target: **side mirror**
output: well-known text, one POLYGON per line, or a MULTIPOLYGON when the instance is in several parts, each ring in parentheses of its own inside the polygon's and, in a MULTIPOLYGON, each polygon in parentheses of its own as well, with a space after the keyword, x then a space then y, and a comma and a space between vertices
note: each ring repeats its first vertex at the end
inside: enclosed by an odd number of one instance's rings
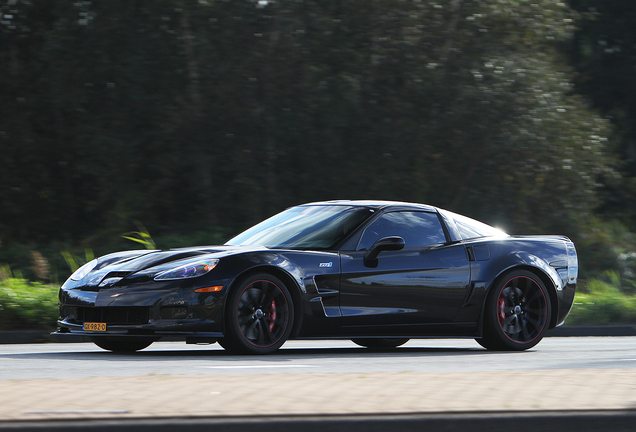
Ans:
POLYGON ((363 258, 365 266, 370 267, 377 267, 378 262, 377 258, 381 251, 395 251, 403 249, 405 246, 405 242, 403 238, 398 236, 388 236, 390 237, 385 237, 378 240, 373 244, 365 254, 363 258))

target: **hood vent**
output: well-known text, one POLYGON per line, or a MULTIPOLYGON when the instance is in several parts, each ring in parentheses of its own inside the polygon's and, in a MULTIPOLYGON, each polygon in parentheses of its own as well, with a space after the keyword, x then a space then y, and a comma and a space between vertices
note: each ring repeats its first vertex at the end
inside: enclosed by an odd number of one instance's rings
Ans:
POLYGON ((131 273, 129 272, 110 272, 103 278, 99 285, 99 288, 109 288, 113 286, 131 273))

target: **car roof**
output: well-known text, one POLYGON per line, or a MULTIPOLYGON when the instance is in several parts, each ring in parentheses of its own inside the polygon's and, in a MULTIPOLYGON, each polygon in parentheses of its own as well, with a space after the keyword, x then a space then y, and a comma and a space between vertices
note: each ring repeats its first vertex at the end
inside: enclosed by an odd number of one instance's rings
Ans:
POLYGON ((437 208, 429 205, 416 203, 394 201, 372 200, 333 200, 331 201, 325 201, 302 204, 301 206, 324 205, 334 205, 351 206, 372 208, 377 210, 390 208, 401 209, 408 209, 432 211, 437 211, 437 208))

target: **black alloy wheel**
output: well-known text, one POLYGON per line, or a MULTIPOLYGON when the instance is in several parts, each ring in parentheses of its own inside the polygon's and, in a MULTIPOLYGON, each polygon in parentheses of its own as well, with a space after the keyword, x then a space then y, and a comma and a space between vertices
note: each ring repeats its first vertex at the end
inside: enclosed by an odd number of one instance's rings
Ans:
POLYGON ((409 338, 354 338, 350 340, 360 346, 369 348, 378 349, 384 349, 395 348, 404 344, 409 341, 409 338))
POLYGON ((514 350, 519 351, 529 349, 540 342, 549 326, 551 306, 549 294, 544 284, 535 274, 528 271, 520 270, 507 274, 489 295, 485 309, 484 332, 483 338, 477 340, 483 347, 494 350, 514 350))
POLYGON ((282 346, 291 333, 294 316, 292 300, 288 290, 280 280, 272 275, 266 274, 256 274, 245 280, 235 289, 229 295, 226 317, 226 337, 218 341, 227 351, 250 354, 268 354, 276 351, 282 346))
POLYGON ((105 350, 116 352, 133 352, 141 350, 151 345, 156 339, 144 337, 122 337, 100 336, 95 336, 90 338, 97 346, 105 350))

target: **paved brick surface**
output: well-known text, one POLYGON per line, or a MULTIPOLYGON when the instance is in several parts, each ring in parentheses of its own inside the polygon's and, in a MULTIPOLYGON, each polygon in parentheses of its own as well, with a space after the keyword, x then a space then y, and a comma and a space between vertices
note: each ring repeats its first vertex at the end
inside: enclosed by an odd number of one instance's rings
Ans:
POLYGON ((397 373, 321 373, 246 375, 150 375, 137 377, 4 380, 0 383, 0 420, 15 420, 82 418, 203 416, 223 416, 406 413, 575 410, 636 409, 636 370, 632 369, 585 370, 548 370, 448 373, 401 372, 397 373))

